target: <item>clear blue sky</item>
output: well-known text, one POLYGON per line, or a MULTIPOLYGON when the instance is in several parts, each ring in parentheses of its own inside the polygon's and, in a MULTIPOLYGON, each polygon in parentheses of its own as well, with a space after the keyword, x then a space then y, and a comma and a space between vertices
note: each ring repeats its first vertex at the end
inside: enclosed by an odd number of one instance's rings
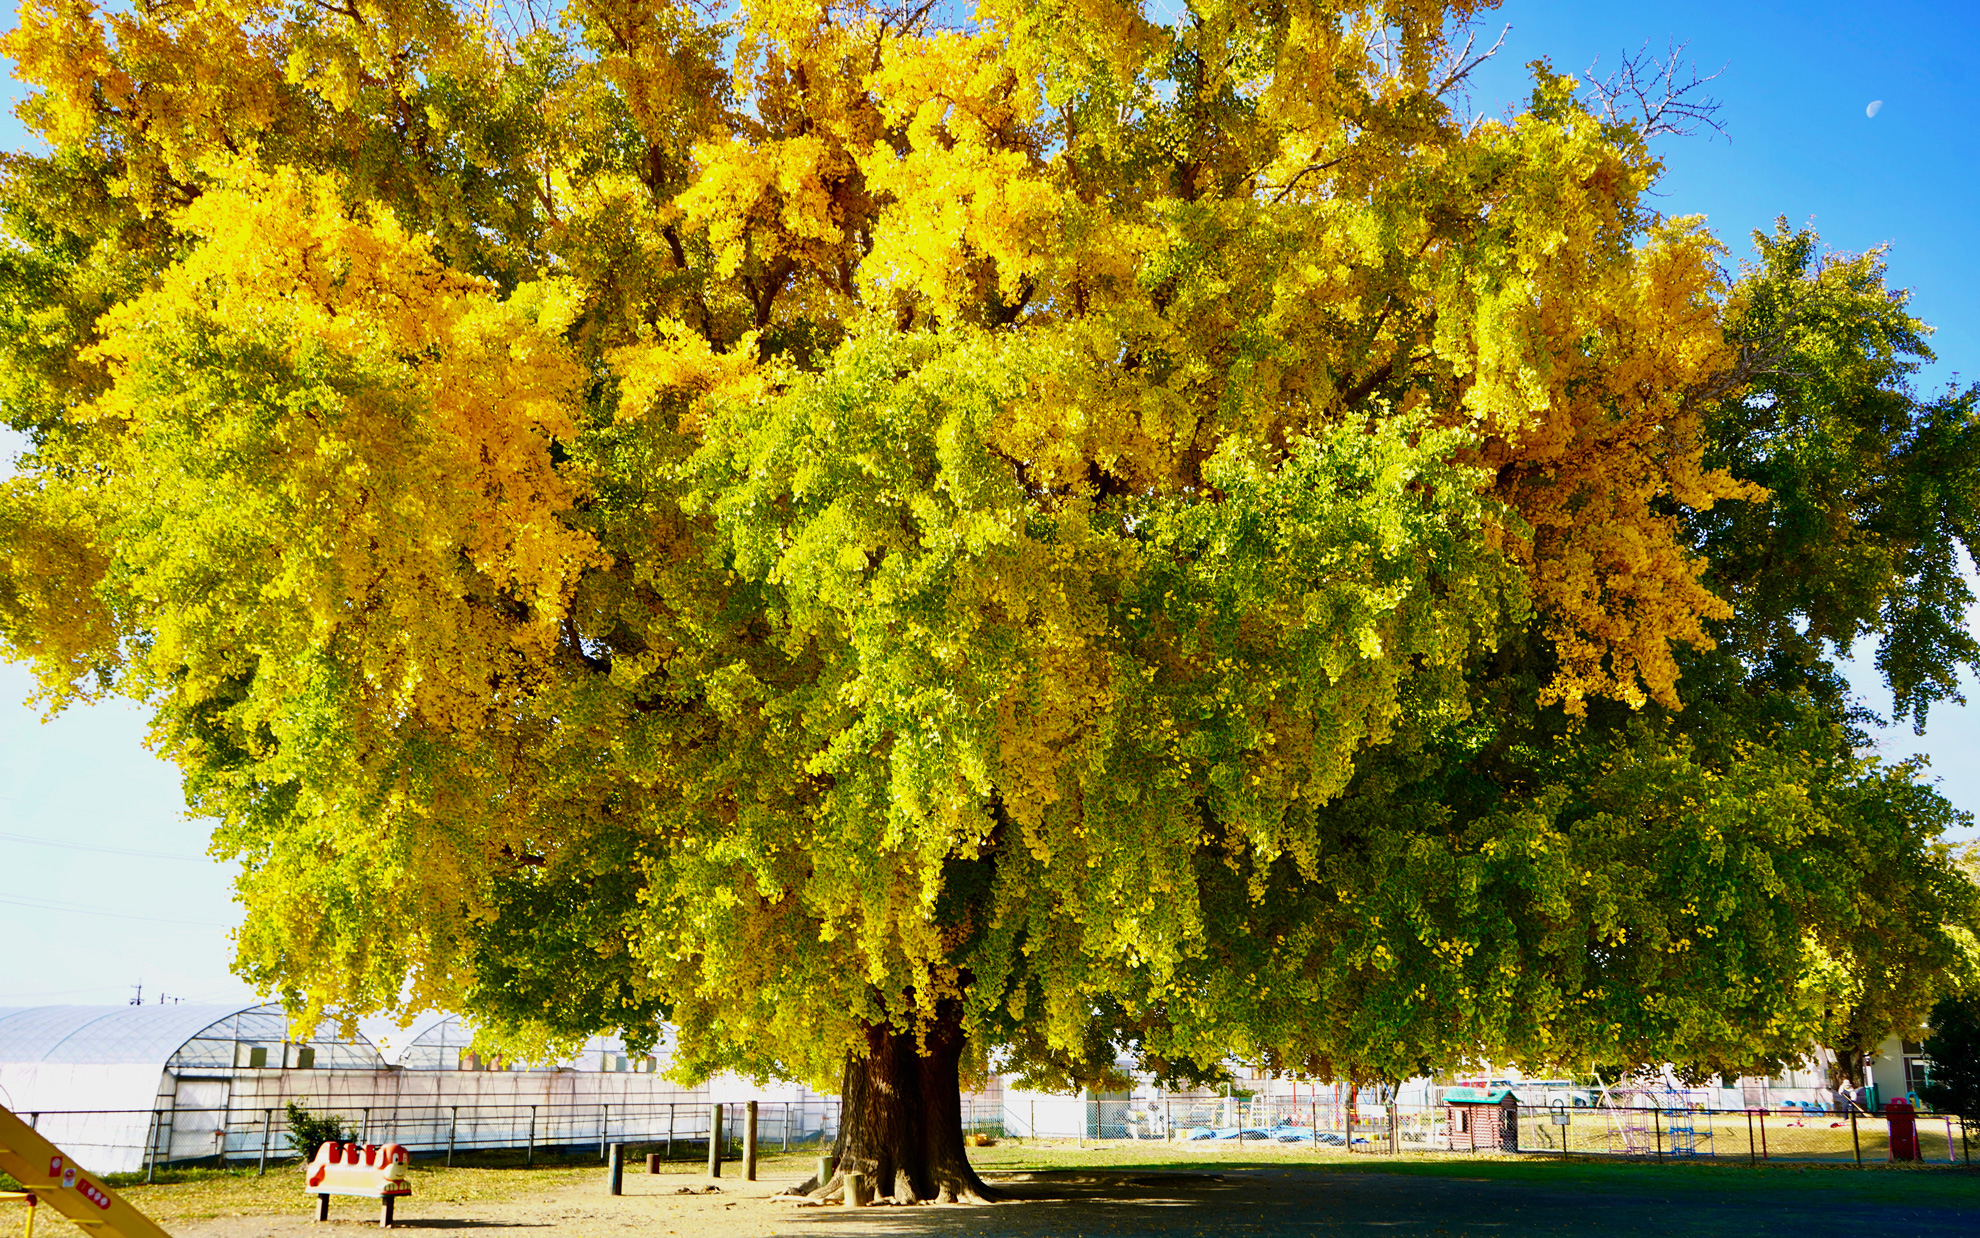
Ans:
MULTIPOLYGON (((1477 79, 1476 109, 1493 114, 1526 93, 1526 61, 1545 55, 1562 71, 1612 66, 1626 49, 1689 40, 1688 57, 1724 74, 1713 86, 1730 139, 1665 140, 1664 210, 1702 214, 1739 255, 1750 232, 1779 216, 1814 223, 1830 246, 1850 251, 1888 243, 1894 282, 1916 290, 1915 309, 1939 328, 1926 387, 1940 387, 1962 372, 1980 379, 1980 245, 1976 245, 1976 168, 1980 168, 1980 83, 1973 52, 1980 44, 1980 3, 1625 4, 1514 1, 1484 21, 1514 26, 1503 52, 1477 79)), ((216 1000, 247 992, 228 972, 229 872, 201 856, 206 828, 184 818, 173 773, 143 749, 143 717, 118 703, 78 709, 45 725, 24 705, 30 687, 21 667, 0 663, 0 852, 6 866, 0 908, 0 1004, 122 1001, 139 980, 152 993, 216 1000), (20 906, 19 899, 80 910, 20 906), (66 850, 53 842, 110 850, 66 850)), ((1892 756, 1926 752, 1954 804, 1980 813, 1980 707, 1937 709, 1926 738, 1887 732, 1880 745, 1892 756)), ((16 148, 26 139, 10 119, 0 123, 0 143, 16 148)), ((1871 675, 1857 679, 1873 707, 1888 708, 1871 675)), ((17 442, 0 437, 0 459, 17 442)))

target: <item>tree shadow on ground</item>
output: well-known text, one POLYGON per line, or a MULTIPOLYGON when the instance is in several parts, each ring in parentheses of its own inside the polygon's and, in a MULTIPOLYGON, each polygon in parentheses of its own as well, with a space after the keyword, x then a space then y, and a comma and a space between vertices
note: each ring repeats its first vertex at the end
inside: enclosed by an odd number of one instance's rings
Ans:
POLYGON ((1649 1176, 1619 1187, 1573 1182, 1505 1181, 1300 1168, 1258 1167, 1199 1173, 1079 1170, 984 1175, 1005 1200, 992 1205, 800 1208, 777 1233, 804 1235, 898 1234, 982 1238, 1126 1238, 1131 1235, 1207 1235, 1211 1238, 1300 1238, 1320 1232, 1430 1236, 1557 1235, 1567 1238, 1606 1238, 1610 1235, 1723 1235, 1727 1238, 1803 1238, 1812 1233, 1875 1232, 1968 1238, 1980 1230, 1980 1207, 1939 1204, 1896 1206, 1813 1196, 1793 1189, 1738 1193, 1686 1191, 1675 1181, 1649 1176))

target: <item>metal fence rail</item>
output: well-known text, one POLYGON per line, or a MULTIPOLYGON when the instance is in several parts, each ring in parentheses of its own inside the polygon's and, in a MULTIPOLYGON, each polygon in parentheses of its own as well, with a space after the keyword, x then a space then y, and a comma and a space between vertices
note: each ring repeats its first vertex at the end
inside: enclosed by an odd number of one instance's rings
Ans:
MULTIPOLYGON (((1569 1110, 1565 1126, 1558 1122, 1561 1111, 1523 1106, 1519 1111, 1519 1150, 1524 1153, 1621 1157, 1656 1160, 1777 1161, 1870 1164, 1891 1160, 1891 1123, 1884 1115, 1865 1112, 1819 1113, 1803 1110, 1717 1110, 1697 1108, 1604 1108, 1569 1110)), ((1959 1115, 1919 1114, 1914 1123, 1919 1164, 1971 1164, 1971 1139, 1959 1115)))
MULTIPOLYGON (((1518 1154, 1675 1161, 1696 1159, 1777 1162, 1883 1163, 1891 1158, 1889 1122, 1880 1113, 1816 1113, 1808 1109, 1722 1110, 1684 1107, 1650 1108, 1558 1106, 1517 1106, 1512 1120, 1518 1154)), ((1195 1099, 1151 1102, 1089 1102, 1084 1129, 1076 1132, 1024 1131, 1020 1122, 1012 1133, 1126 1144, 1148 1139, 1189 1144, 1192 1152, 1256 1150, 1269 1146, 1352 1152, 1452 1151, 1448 1109, 1442 1105, 1363 1104, 1350 1113, 1344 1104, 1323 1101, 1195 1099)), ((1921 1114, 1915 1119, 1918 1160, 1921 1164, 1969 1165, 1980 1124, 1971 1133, 1958 1115, 1921 1114)))
MULTIPOLYGON (((618 1102, 591 1104, 532 1104, 454 1105, 434 1103, 345 1108, 312 1108, 313 1113, 341 1117, 352 1140, 362 1143, 399 1143, 415 1154, 521 1149, 527 1158, 539 1150, 596 1151, 602 1160, 610 1143, 653 1147, 669 1158, 678 1144, 685 1156, 690 1146, 705 1149, 711 1133, 712 1106, 698 1102, 618 1102)), ((799 1147, 837 1136, 838 1106, 834 1100, 795 1102, 759 1102, 759 1141, 764 1148, 799 1147)), ((287 1145, 285 1112, 271 1109, 260 1114, 260 1121, 274 1155, 296 1155, 287 1145)), ((745 1106, 731 1102, 723 1107, 722 1137, 731 1142, 741 1139, 745 1106)), ((238 1158, 246 1149, 233 1149, 228 1156, 238 1158)))
MULTIPOLYGON (((1194 1154, 1255 1153, 1269 1148, 1320 1153, 1453 1152, 1446 1105, 1362 1105, 1354 1111, 1318 1100, 1175 1098, 1149 1101, 1088 1100, 1048 1124, 1020 1103, 964 1105, 964 1130, 1002 1139, 1130 1145, 1160 1142, 1194 1154)), ((1881 1114, 1667 1107, 1556 1107, 1512 1108, 1505 1131, 1518 1155, 1667 1161, 1883 1163, 1891 1158, 1890 1124, 1881 1114)), ((422 1158, 452 1160, 463 1153, 520 1152, 526 1164, 547 1153, 606 1157, 610 1143, 681 1159, 704 1157, 712 1134, 734 1147, 743 1136, 744 1104, 724 1104, 720 1132, 712 1131, 712 1105, 699 1101, 455 1105, 433 1102, 344 1107, 311 1106, 312 1114, 340 1117, 351 1141, 398 1144, 422 1158)), ((189 1162, 266 1164, 297 1156, 282 1108, 42 1111, 23 1114, 44 1135, 86 1164, 122 1156, 130 1169, 189 1162)), ((758 1145, 766 1152, 812 1148, 836 1139, 841 1116, 836 1098, 758 1102, 758 1145)), ((1968 1165, 1980 1132, 1955 1115, 1921 1114, 1916 1119, 1918 1161, 1928 1165, 1968 1165)))
MULTIPOLYGON (((704 1101, 666 1102, 451 1104, 429 1102, 362 1106, 310 1105, 312 1115, 341 1119, 347 1139, 361 1143, 398 1143, 416 1155, 452 1161, 457 1153, 519 1150, 528 1164, 540 1153, 596 1153, 602 1160, 612 1142, 658 1151, 665 1158, 702 1156, 711 1138, 713 1107, 704 1101)), ((293 1146, 285 1108, 195 1108, 181 1107, 146 1110, 31 1111, 23 1115, 41 1133, 84 1163, 112 1164, 119 1158, 148 1174, 161 1165, 177 1163, 254 1163, 261 1166, 313 1152, 293 1146)), ((839 1108, 837 1100, 758 1101, 758 1145, 766 1149, 796 1149, 837 1138, 839 1108)), ((745 1120, 745 1104, 724 1105, 720 1137, 731 1144, 741 1141, 745 1120)))

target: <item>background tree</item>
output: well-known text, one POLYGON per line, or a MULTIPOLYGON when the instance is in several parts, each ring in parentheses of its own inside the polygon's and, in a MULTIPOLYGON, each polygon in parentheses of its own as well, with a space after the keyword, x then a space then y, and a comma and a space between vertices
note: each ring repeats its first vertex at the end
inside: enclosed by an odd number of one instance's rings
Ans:
MULTIPOLYGON (((1843 951, 1862 915, 1846 864, 1875 819, 1847 797, 1876 772, 1840 761, 1846 720, 1803 684, 1679 713, 1681 673, 1725 689, 1771 673, 1750 647, 1711 646, 1741 623, 1706 513, 1768 496, 1736 467, 1727 411, 1777 359, 1752 280, 1730 288, 1701 225, 1651 213, 1645 124, 1595 114, 1544 64, 1526 113, 1471 126, 1448 105, 1470 3, 1252 8, 1205 2, 1162 24, 1132 5, 994 2, 952 27, 927 8, 581 0, 529 30, 431 0, 304 6, 31 0, 9 42, 51 155, 12 157, 0 192, 2 405, 33 446, 0 499, 0 640, 34 663, 51 704, 106 691, 141 699, 222 850, 243 860, 240 970, 303 1017, 445 1004, 520 1051, 677 1023, 683 1074, 726 1068, 836 1081, 846 1100, 840 1163, 916 1198, 983 1193, 962 1152, 957 1086, 994 1051, 1074 1079, 1109 1070, 1123 1046, 1178 1074, 1240 1054, 1332 1076, 1390 1077, 1469 1053, 1715 1062, 1771 1054, 1812 1023, 1798 986, 1814 950, 1843 951)), ((1954 644, 1926 605, 1963 498, 1951 451, 1869 572, 1855 629, 1917 633, 1916 669, 1954 644)), ((1934 817, 1913 803, 1883 834, 1928 870, 1934 817)), ((1824 499, 1851 529, 1854 474, 1824 499)), ((1873 463, 1905 441, 1852 438, 1873 463)))
POLYGON ((1968 995, 1944 998, 1931 1009, 1929 1032, 1922 1047, 1931 1061, 1930 1080, 1919 1089, 1920 1097, 1939 1111, 1960 1114, 1968 1127, 1975 1125, 1974 1114, 1980 1114, 1980 1002, 1968 995))

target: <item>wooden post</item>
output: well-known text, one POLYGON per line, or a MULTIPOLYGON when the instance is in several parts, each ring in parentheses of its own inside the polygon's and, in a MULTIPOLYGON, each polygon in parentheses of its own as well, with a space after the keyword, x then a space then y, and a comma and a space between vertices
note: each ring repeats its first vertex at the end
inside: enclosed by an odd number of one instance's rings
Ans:
POLYGON ((316 1220, 320 1223, 328 1221, 329 1194, 319 1194, 316 1220))
POLYGON ((1862 1158, 1856 1111, 1852 1106, 1850 1113, 1851 1132, 1856 1164, 1860 1167, 1862 1163, 1862 1158))
POLYGON ((394 1205, 396 1196, 387 1195, 382 1198, 381 1205, 380 1228, 390 1228, 393 1222, 394 1205))
POLYGON ((745 1111, 743 1159, 744 1164, 743 1175, 745 1181, 755 1181, 757 1177, 757 1157, 759 1118, 759 1102, 753 1099, 746 1102, 745 1111))
POLYGON ((609 1193, 615 1196, 622 1195, 623 1165, 624 1146, 620 1143, 609 1144, 608 1156, 609 1193))
POLYGON ((844 1193, 844 1207, 858 1207, 864 1205, 867 1188, 865 1175, 857 1171, 848 1171, 843 1175, 844 1193))
POLYGON ((710 1129, 708 1143, 707 1173, 709 1178, 719 1178, 721 1174, 723 1104, 715 1103, 710 1106, 710 1129))
POLYGON ((836 1167, 835 1158, 829 1153, 818 1157, 818 1189, 822 1192, 830 1182, 836 1167))

